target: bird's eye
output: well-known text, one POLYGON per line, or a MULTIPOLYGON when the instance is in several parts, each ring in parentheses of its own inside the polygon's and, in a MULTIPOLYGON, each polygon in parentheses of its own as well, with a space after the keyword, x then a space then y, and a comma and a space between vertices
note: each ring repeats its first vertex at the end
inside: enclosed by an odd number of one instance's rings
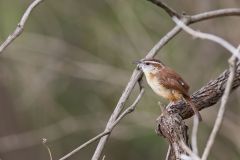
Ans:
POLYGON ((146 65, 150 65, 150 63, 146 63, 146 65))

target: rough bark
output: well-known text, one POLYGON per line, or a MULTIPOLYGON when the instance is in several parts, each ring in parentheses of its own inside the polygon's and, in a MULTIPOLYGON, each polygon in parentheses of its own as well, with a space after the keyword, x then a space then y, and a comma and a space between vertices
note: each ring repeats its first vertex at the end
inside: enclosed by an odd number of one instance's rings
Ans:
MULTIPOLYGON (((188 136, 187 132, 188 128, 185 124, 183 120, 192 117, 194 113, 191 108, 184 103, 184 101, 181 101, 175 104, 169 104, 161 115, 158 117, 157 122, 156 132, 160 135, 167 139, 171 147, 171 151, 168 160, 176 160, 180 159, 180 154, 186 154, 183 148, 181 147, 180 142, 182 141, 188 144, 188 136)), ((201 110, 211 106, 215 104, 219 101, 222 96, 225 89, 226 82, 228 78, 229 74, 229 70, 225 70, 219 77, 211 81, 196 92, 192 94, 191 99, 197 108, 201 110)), ((237 65, 235 76, 232 87, 232 91, 237 88, 240 84, 240 62, 237 65)))

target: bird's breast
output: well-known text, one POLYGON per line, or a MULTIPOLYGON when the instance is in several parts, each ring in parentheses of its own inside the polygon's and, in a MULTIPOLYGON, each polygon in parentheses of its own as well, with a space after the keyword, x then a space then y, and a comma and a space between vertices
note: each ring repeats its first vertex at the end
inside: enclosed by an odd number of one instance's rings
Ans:
POLYGON ((182 96, 178 91, 167 88, 160 83, 157 77, 151 76, 146 76, 147 81, 149 85, 156 94, 163 97, 163 98, 167 99, 171 101, 176 101, 182 98, 182 96))
POLYGON ((158 79, 157 78, 157 77, 146 76, 147 81, 149 85, 155 93, 159 95, 160 96, 165 97, 163 98, 168 98, 171 93, 171 90, 165 87, 161 84, 160 83, 158 79))

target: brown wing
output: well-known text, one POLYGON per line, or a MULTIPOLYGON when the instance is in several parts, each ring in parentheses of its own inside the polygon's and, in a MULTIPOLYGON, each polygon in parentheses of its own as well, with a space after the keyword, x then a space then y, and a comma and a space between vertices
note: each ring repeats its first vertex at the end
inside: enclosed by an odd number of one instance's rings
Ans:
POLYGON ((180 75, 170 68, 166 67, 165 67, 160 70, 159 78, 158 76, 160 82, 164 87, 176 90, 182 93, 183 95, 188 96, 188 92, 189 88, 188 84, 182 79, 180 75))

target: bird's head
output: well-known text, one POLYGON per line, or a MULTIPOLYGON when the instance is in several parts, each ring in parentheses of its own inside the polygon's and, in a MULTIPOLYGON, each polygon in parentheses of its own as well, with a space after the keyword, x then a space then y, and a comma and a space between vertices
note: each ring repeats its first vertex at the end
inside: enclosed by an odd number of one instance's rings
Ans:
POLYGON ((157 59, 145 59, 141 60, 135 62, 138 64, 138 68, 141 69, 142 69, 143 72, 146 73, 155 73, 159 71, 160 69, 164 68, 164 64, 159 60, 157 59))

